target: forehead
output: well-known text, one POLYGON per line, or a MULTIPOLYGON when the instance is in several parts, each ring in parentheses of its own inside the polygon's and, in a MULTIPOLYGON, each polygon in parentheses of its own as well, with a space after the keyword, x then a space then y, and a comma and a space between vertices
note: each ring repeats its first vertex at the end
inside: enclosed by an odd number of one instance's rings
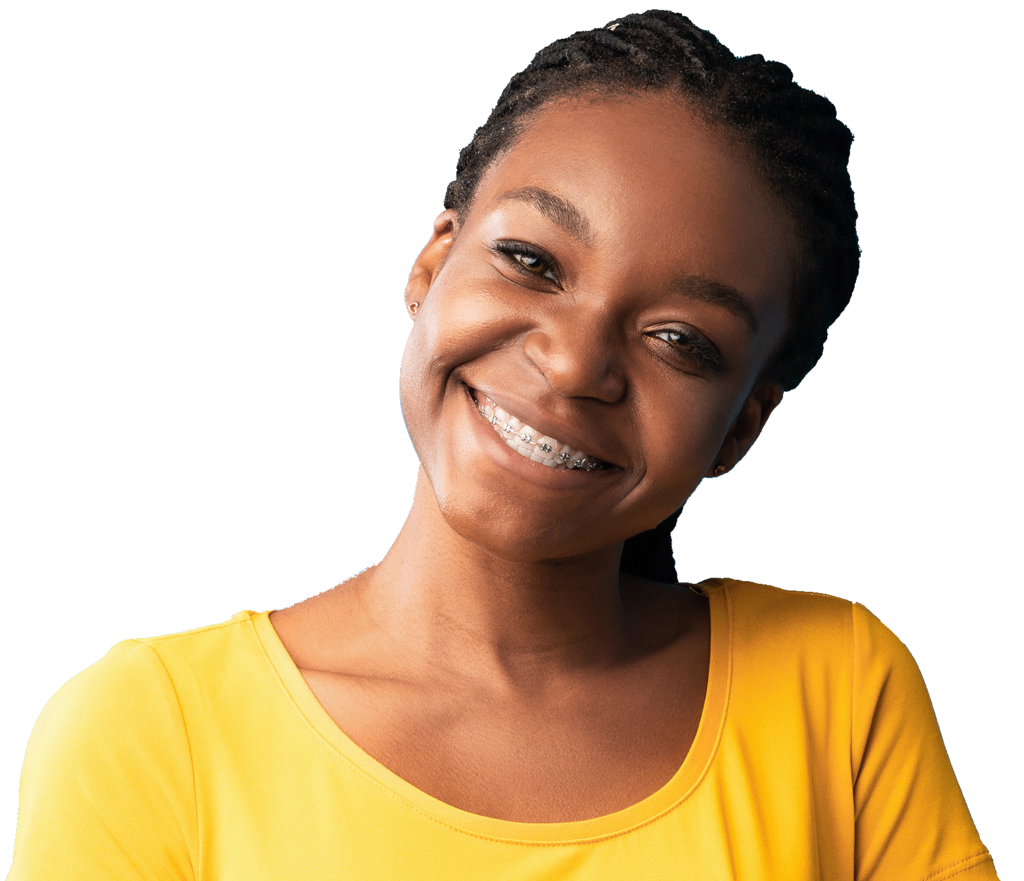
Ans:
POLYGON ((680 98, 660 93, 603 98, 585 97, 552 101, 530 118, 512 147, 498 157, 482 178, 465 223, 481 222, 490 212, 508 211, 508 193, 530 188, 551 192, 578 209, 589 235, 588 247, 638 278, 686 273, 729 284, 749 295, 760 310, 787 301, 793 282, 797 241, 788 211, 768 187, 741 148, 722 131, 707 124, 680 98))

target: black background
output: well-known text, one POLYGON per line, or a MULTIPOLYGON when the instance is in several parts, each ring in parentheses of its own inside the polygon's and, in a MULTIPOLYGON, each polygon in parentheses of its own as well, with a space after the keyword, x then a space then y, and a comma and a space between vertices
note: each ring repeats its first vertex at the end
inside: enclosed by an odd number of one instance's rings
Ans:
MULTIPOLYGON (((99 88, 86 109, 69 99, 74 145, 52 176, 64 187, 49 197, 67 210, 72 239, 52 257, 89 290, 51 309, 42 324, 49 341, 35 362, 55 369, 40 381, 26 457, 36 475, 22 505, 18 534, 29 557, 9 663, 20 674, 12 719, 14 741, 24 743, 36 713, 57 686, 123 638, 171 632, 223 620, 239 610, 282 607, 330 586, 382 557, 408 510, 417 463, 397 407, 398 362, 410 323, 400 299, 410 264, 426 240, 459 153, 513 74, 544 44, 577 29, 597 26, 629 7, 596 7, 604 11, 554 14, 521 9, 469 20, 444 11, 382 22, 368 13, 318 20, 179 23, 173 33, 123 51, 133 64, 117 67, 95 59, 99 88)), ((885 29, 829 11, 819 18, 735 12, 720 5, 683 10, 740 54, 757 51, 790 64, 801 84, 830 96, 857 137, 850 165, 857 193, 863 263, 854 301, 831 333, 820 367, 783 401, 751 455, 731 474, 702 486, 688 503, 675 538, 681 580, 729 576, 861 600, 905 641, 924 672, 958 778, 990 848, 987 778, 999 772, 991 731, 1000 729, 995 684, 1005 651, 992 631, 993 593, 1007 578, 979 564, 991 533, 972 479, 996 464, 980 443, 970 348, 948 345, 949 310, 934 298, 952 255, 926 233, 944 198, 919 158, 944 147, 934 134, 933 88, 915 61, 929 51, 911 23, 889 22, 885 29)))

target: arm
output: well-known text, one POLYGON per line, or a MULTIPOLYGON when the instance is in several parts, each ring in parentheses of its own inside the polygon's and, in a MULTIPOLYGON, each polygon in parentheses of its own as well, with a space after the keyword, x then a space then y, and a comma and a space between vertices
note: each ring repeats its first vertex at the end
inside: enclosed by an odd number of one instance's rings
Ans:
POLYGON ((185 725, 174 688, 156 652, 145 643, 127 642, 115 646, 103 659, 66 683, 47 704, 33 730, 23 767, 14 860, 8 881, 85 881, 194 879, 198 856, 198 835, 191 758, 185 725))
POLYGON ((978 835, 954 775, 921 673, 906 647, 865 608, 854 605, 854 669, 852 755, 856 827, 855 876, 860 881, 928 881, 997 879, 992 861, 978 835))

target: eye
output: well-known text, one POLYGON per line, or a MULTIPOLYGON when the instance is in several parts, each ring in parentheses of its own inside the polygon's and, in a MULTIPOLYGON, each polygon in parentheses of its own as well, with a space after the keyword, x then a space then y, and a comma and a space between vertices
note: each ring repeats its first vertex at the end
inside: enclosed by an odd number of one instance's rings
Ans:
POLYGON ((492 247, 518 269, 540 278, 545 278, 556 284, 559 283, 556 261, 537 247, 522 242, 503 240, 494 243, 492 247))
POLYGON ((676 352, 696 363, 699 368, 714 370, 721 370, 723 366, 721 354, 712 342, 700 333, 690 328, 675 327, 659 329, 650 332, 649 336, 664 342, 676 352))

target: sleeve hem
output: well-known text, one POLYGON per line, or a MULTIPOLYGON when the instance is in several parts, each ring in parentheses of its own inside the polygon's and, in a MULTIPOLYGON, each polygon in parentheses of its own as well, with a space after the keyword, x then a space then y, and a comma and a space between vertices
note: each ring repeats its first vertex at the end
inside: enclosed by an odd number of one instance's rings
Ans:
MULTIPOLYGON (((925 877, 922 881, 943 881, 983 865, 987 863, 991 865, 993 861, 988 851, 980 853, 964 859, 954 864, 925 877)), ((993 866, 993 878, 995 876, 993 866)))

